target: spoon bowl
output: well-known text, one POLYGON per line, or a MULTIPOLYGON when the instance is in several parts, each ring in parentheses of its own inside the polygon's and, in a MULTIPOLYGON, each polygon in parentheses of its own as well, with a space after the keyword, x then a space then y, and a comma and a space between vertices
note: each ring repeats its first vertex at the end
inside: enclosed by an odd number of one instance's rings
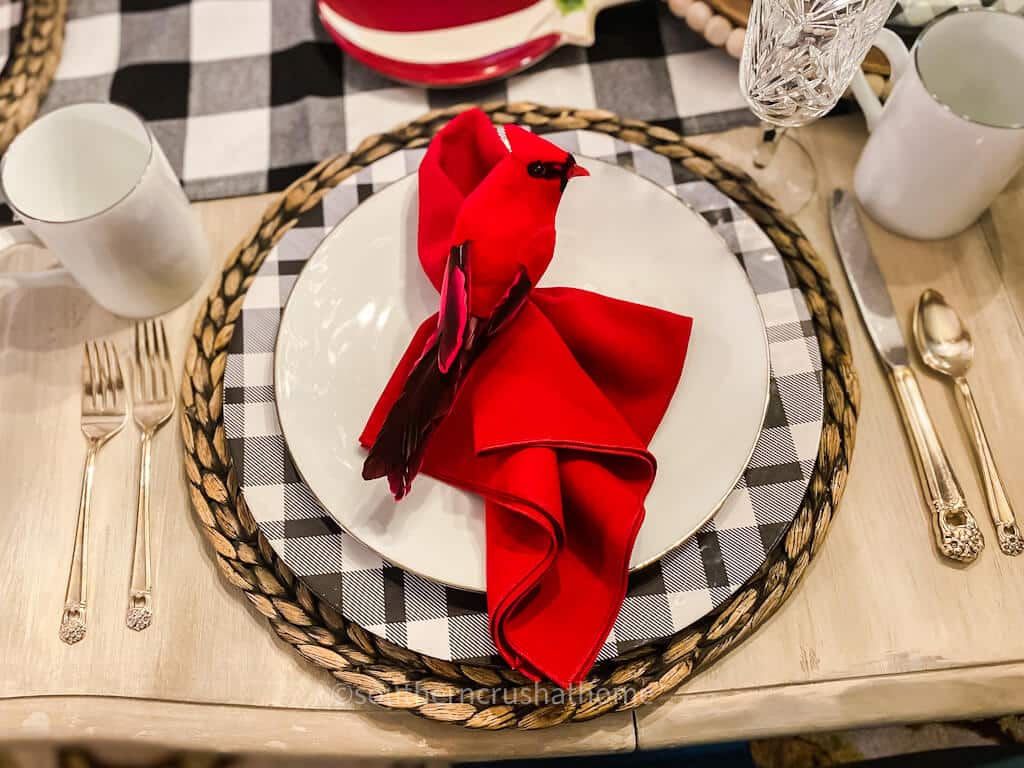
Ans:
POLYGON ((974 356, 974 345, 970 334, 956 312, 946 301, 942 293, 928 288, 919 298, 913 320, 913 332, 917 348, 924 363, 933 370, 956 379, 966 375, 971 366, 974 356))

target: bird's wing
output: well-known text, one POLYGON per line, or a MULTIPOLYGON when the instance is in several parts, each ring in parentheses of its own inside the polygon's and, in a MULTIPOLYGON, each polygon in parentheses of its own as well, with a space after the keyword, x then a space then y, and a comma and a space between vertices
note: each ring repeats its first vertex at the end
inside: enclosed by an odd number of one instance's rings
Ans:
POLYGON ((399 500, 408 493, 413 479, 421 469, 428 441, 438 426, 452 409, 459 389, 474 362, 483 352, 491 340, 513 320, 527 299, 532 286, 525 269, 521 268, 492 315, 485 320, 473 324, 469 340, 456 348, 450 370, 442 372, 436 362, 439 358, 440 337, 436 335, 431 338, 409 374, 400 394, 391 407, 364 462, 362 476, 367 480, 387 476, 394 499, 399 500))
POLYGON ((442 285, 440 307, 438 319, 438 352, 437 363, 441 373, 448 373, 465 343, 469 323, 470 301, 470 283, 469 244, 467 242, 452 247, 448 259, 442 285))
POLYGON ((407 495, 413 479, 420 470, 427 441, 438 424, 451 409, 458 382, 455 372, 449 374, 440 372, 436 363, 438 345, 436 337, 428 342, 424 351, 410 372, 402 390, 387 415, 364 462, 362 476, 367 480, 386 476, 393 495, 397 501, 407 495))
POLYGON ((521 267, 510 285, 490 316, 477 331, 477 336, 492 337, 511 322, 522 308, 533 286, 525 268, 521 267))

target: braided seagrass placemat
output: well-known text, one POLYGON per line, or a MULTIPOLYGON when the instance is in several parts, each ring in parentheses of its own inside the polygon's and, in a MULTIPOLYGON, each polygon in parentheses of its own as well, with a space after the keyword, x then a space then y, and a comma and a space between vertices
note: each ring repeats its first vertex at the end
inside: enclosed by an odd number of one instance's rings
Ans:
POLYGON ((68 0, 23 0, 22 19, 17 39, 0 76, 0 154, 4 151, 13 139, 34 119, 49 88, 61 57, 64 39, 64 27, 68 0))
POLYGON ((303 656, 383 707, 407 710, 427 718, 482 729, 546 727, 637 707, 664 695, 706 667, 761 625, 791 593, 823 540, 845 486, 859 406, 859 392, 844 321, 824 265, 798 228, 747 175, 669 130, 601 111, 551 108, 525 103, 480 105, 497 124, 520 122, 538 131, 590 129, 650 148, 707 179, 744 209, 771 238, 793 272, 806 299, 821 348, 825 397, 824 424, 813 476, 800 511, 778 547, 758 573, 718 611, 668 639, 643 646, 593 669, 585 683, 567 693, 533 684, 517 672, 442 661, 402 649, 342 618, 313 595, 283 564, 260 534, 239 490, 222 425, 223 381, 228 345, 248 287, 267 254, 300 217, 337 184, 370 163, 401 148, 423 146, 455 114, 474 105, 464 104, 433 112, 387 133, 368 137, 354 151, 323 161, 281 194, 254 229, 228 257, 219 280, 198 314, 186 355, 181 422, 192 505, 213 548, 220 571, 268 619, 273 630, 303 656))

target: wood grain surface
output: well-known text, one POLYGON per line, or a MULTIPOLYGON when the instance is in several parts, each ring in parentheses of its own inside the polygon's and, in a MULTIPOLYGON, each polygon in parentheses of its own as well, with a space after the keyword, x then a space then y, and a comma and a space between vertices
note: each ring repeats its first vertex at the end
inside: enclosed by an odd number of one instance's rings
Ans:
MULTIPOLYGON (((371 707, 304 662, 269 632, 264 621, 217 572, 185 500, 178 430, 163 429, 154 446, 153 526, 155 579, 155 626, 138 635, 123 625, 133 530, 138 432, 129 427, 100 453, 94 497, 93 580, 88 638, 73 648, 59 643, 56 633, 74 527, 84 446, 78 430, 78 370, 81 341, 111 334, 126 351, 131 324, 106 313, 75 289, 0 292, 0 462, 4 619, 0 626, 0 741, 117 741, 253 751, 370 756, 496 756, 598 752, 878 723, 965 717, 1024 709, 1024 558, 1006 559, 996 549, 966 439, 944 383, 922 374, 925 398, 990 544, 976 565, 953 569, 936 557, 899 417, 836 262, 825 215, 825 198, 833 186, 848 185, 864 133, 858 117, 826 120, 797 132, 819 165, 819 196, 797 220, 829 264, 846 310, 864 395, 850 487, 824 547, 803 583, 775 617, 742 647, 666 701, 638 711, 538 733, 478 734, 371 707)), ((909 310, 925 286, 940 288, 968 320, 978 348, 972 384, 1012 501, 1024 514, 1024 477, 1015 471, 1024 457, 1019 425, 1024 423, 1024 334, 1018 313, 1024 302, 1024 182, 1016 181, 978 226, 949 241, 926 243, 905 240, 866 223, 895 302, 909 328, 909 310)), ((267 197, 199 204, 211 243, 211 270, 259 216, 267 197)), ((196 302, 166 317, 176 362, 180 362, 196 302)), ((46 262, 46 255, 27 251, 3 257, 4 269, 46 262)))

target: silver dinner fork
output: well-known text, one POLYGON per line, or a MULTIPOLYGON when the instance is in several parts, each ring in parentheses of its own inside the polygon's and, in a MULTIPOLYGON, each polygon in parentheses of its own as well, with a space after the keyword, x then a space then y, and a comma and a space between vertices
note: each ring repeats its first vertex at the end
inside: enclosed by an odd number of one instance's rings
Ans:
POLYGON ((102 446, 124 427, 127 408, 124 379, 117 351, 109 341, 85 344, 82 368, 81 427, 87 441, 87 448, 73 551, 59 633, 61 640, 70 645, 78 642, 84 638, 86 631, 88 587, 88 536, 91 494, 97 454, 102 446))
POLYGON ((150 546, 150 472, 153 435, 169 420, 174 411, 173 377, 167 339, 162 321, 151 321, 136 325, 134 332, 133 417, 142 434, 140 454, 140 470, 135 542, 131 574, 129 599, 126 620, 127 626, 136 631, 145 630, 152 623, 152 576, 150 546))

